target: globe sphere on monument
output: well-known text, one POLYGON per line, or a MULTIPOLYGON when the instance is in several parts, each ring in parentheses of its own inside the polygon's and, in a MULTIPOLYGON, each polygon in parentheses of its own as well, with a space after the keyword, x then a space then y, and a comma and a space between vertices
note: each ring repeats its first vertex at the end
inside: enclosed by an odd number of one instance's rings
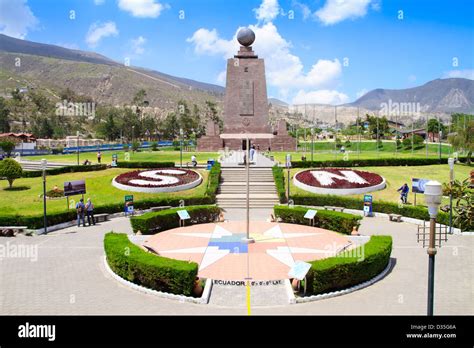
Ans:
POLYGON ((249 28, 241 28, 237 34, 237 39, 239 43, 243 46, 247 47, 251 45, 252 45, 255 40, 255 33, 249 28))

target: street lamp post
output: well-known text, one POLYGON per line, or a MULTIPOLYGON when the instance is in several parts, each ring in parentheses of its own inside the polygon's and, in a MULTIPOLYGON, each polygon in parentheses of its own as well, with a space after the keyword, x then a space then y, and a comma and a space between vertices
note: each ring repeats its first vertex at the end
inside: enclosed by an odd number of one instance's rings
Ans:
POLYGON ((448 162, 450 170, 450 202, 449 207, 450 205, 449 222, 449 233, 452 234, 452 212, 453 208, 452 199, 453 199, 452 194, 452 187, 454 179, 454 165, 455 161, 454 158, 449 157, 448 162))
POLYGON ((79 146, 79 139, 80 133, 78 130, 76 134, 77 136, 77 165, 79 165, 79 158, 80 156, 79 151, 80 153, 79 146))
POLYGON ((288 207, 290 204, 290 178, 291 158, 291 154, 287 154, 286 157, 287 179, 287 189, 288 207))
POLYGON ((184 133, 182 128, 181 127, 179 131, 180 135, 180 168, 182 168, 182 153, 183 139, 183 135, 184 133))
POLYGON ((442 187, 440 183, 436 181, 429 181, 425 186, 425 199, 430 217, 430 223, 429 246, 427 252, 429 256, 428 283, 428 301, 427 316, 433 316, 434 300, 434 276, 435 266, 436 244, 435 236, 436 222, 436 217, 438 213, 438 209, 441 203, 442 193, 442 187))
POLYGON ((249 189, 250 183, 250 163, 249 152, 250 142, 248 137, 247 135, 246 142, 245 156, 246 174, 246 228, 246 237, 241 240, 245 243, 251 244, 249 243, 254 243, 255 241, 254 239, 250 237, 249 230, 249 220, 250 222, 249 215, 250 205, 249 203, 250 199, 249 195, 250 191, 249 189))
MULTIPOLYGON (((441 164, 442 158, 441 142, 442 134, 442 130, 440 129, 438 134, 439 138, 439 160, 441 164)), ((440 123, 439 126, 440 128, 440 123)))
POLYGON ((46 199, 46 175, 47 161, 46 159, 42 159, 41 161, 41 165, 43 172, 43 199, 44 227, 44 232, 46 235, 47 231, 47 218, 46 199))
POLYGON ((295 152, 298 152, 298 145, 299 141, 298 134, 299 126, 296 130, 296 147, 295 152))
POLYGON ((311 162, 313 162, 314 148, 314 129, 312 126, 311 131, 311 162))

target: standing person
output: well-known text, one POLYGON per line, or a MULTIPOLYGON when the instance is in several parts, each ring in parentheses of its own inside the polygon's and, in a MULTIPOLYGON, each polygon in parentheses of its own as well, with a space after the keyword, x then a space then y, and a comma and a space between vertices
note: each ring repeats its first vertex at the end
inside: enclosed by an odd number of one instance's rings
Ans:
POLYGON ((95 221, 93 212, 94 206, 89 197, 85 206, 87 216, 88 224, 90 227, 91 225, 91 217, 93 225, 95 225, 95 221))
POLYGON ((252 147, 251 146, 249 157, 250 163, 254 161, 255 150, 255 146, 253 144, 252 147))
POLYGON ((85 226, 85 222, 84 218, 85 206, 83 202, 83 201, 82 197, 80 200, 81 201, 76 204, 77 218, 77 224, 79 228, 80 226, 80 222, 82 219, 83 225, 84 228, 85 226))
POLYGON ((97 153, 97 158, 99 165, 101 162, 101 153, 99 150, 97 153))
POLYGON ((195 155, 192 155, 191 157, 191 161, 194 168, 195 167, 197 166, 197 160, 195 155))
POLYGON ((397 192, 401 192, 401 194, 400 198, 402 202, 406 204, 407 203, 407 199, 409 191, 409 187, 408 187, 407 183, 403 183, 405 184, 397 190, 397 192))

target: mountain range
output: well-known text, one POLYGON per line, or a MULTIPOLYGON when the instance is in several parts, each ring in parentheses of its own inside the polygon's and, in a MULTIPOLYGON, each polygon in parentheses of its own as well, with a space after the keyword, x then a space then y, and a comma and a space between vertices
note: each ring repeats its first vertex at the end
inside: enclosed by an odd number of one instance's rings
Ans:
MULTIPOLYGON (((121 105, 130 103, 133 96, 140 89, 146 89, 148 102, 151 107, 157 107, 165 112, 174 108, 180 98, 202 106, 207 99, 222 105, 225 89, 221 86, 170 75, 149 69, 124 65, 97 53, 70 49, 53 45, 22 40, 0 34, 0 83, 2 87, 0 95, 8 95, 12 89, 23 87, 40 90, 54 99, 59 100, 58 93, 68 87, 78 94, 94 97, 95 102, 113 105, 121 105)), ((382 103, 416 103, 421 113, 429 113, 474 112, 474 80, 460 78, 435 79, 421 86, 405 89, 376 89, 367 93, 355 101, 344 106, 362 108, 368 110, 380 110, 382 103)), ((275 98, 269 98, 269 104, 280 109, 288 108, 288 104, 275 98)))

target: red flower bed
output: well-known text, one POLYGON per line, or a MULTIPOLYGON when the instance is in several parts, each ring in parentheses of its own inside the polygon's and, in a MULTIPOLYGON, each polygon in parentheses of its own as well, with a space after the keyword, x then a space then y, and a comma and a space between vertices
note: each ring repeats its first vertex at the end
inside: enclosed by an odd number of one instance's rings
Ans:
POLYGON ((126 185, 138 187, 148 187, 152 188, 163 187, 171 187, 178 186, 189 183, 193 182, 199 179, 199 174, 194 171, 185 169, 177 168, 155 168, 157 169, 137 170, 121 174, 115 178, 115 181, 121 184, 126 185), (138 175, 144 173, 152 173, 158 170, 171 170, 176 171, 176 170, 185 172, 185 174, 156 173, 153 174, 168 177, 172 177, 177 179, 178 181, 174 183, 169 183, 161 185, 156 185, 150 184, 165 181, 159 178, 154 178, 138 175), (151 182, 149 185, 145 184, 138 184, 130 182, 132 180, 142 180, 151 182))
POLYGON ((325 188, 341 189, 360 188, 368 187, 377 185, 383 182, 383 178, 379 175, 374 173, 369 172, 343 168, 323 168, 319 169, 314 169, 308 170, 301 172, 296 175, 296 180, 310 186, 325 188), (352 171, 366 181, 366 183, 351 182, 348 180, 331 177, 333 182, 329 185, 322 185, 319 181, 311 172, 317 172, 317 171, 333 173, 333 174, 345 177, 345 175, 340 172, 341 170, 346 171, 352 171))

